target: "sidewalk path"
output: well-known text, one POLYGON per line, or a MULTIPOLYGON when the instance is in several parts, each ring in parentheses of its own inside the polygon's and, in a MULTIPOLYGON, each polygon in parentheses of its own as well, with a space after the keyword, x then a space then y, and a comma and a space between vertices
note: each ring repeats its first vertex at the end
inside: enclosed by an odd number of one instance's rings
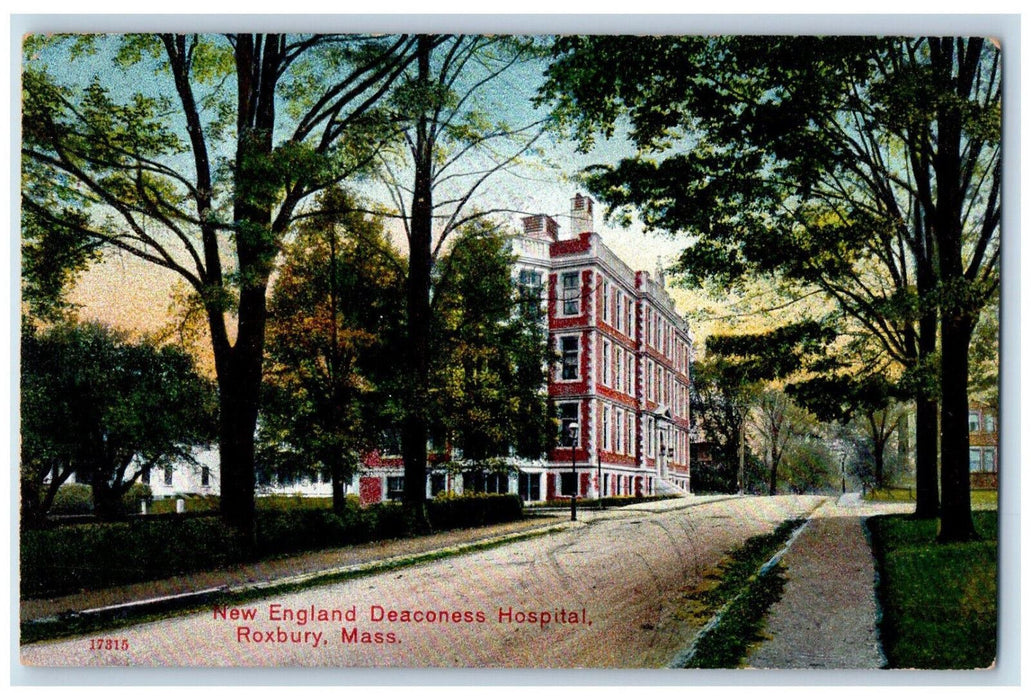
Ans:
POLYGON ((165 579, 94 590, 48 599, 29 599, 20 601, 20 618, 22 622, 43 619, 70 612, 78 612, 113 606, 132 605, 139 602, 172 596, 179 596, 220 587, 246 586, 375 563, 394 558, 421 555, 452 547, 478 543, 508 536, 516 537, 533 531, 580 526, 599 518, 628 517, 639 511, 660 512, 679 509, 731 498, 727 496, 692 496, 600 510, 581 509, 578 523, 570 523, 567 509, 549 509, 518 521, 475 528, 451 530, 425 536, 373 542, 334 549, 302 553, 214 570, 191 573, 165 579))
POLYGON ((517 535, 568 523, 568 515, 556 513, 526 518, 522 520, 490 526, 446 531, 426 536, 373 542, 334 549, 290 555, 214 570, 191 573, 165 579, 94 590, 48 599, 27 599, 20 602, 20 618, 23 622, 52 616, 71 611, 77 612, 110 606, 128 604, 165 596, 174 596, 224 586, 238 586, 376 562, 395 557, 417 555, 448 547, 478 542, 505 535, 517 535))
POLYGON ((885 665, 877 634, 878 607, 874 590, 875 563, 864 529, 864 518, 880 513, 911 512, 913 504, 869 504, 861 501, 858 494, 845 494, 836 502, 828 501, 815 512, 807 526, 781 560, 788 578, 782 598, 772 608, 767 618, 765 636, 770 637, 749 655, 745 665, 752 668, 779 669, 877 669, 885 665))

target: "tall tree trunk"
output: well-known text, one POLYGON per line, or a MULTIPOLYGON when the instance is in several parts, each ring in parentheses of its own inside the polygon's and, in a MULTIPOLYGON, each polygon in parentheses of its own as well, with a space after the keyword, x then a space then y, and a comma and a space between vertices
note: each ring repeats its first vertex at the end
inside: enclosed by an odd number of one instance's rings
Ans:
POLYGON ((969 441, 968 404, 966 380, 968 369, 968 351, 973 325, 966 317, 944 317, 942 325, 941 351, 942 355, 942 500, 939 542, 964 541, 976 538, 971 511, 969 465, 969 441))
POLYGON ((964 46, 970 53, 964 56, 962 40, 944 38, 929 40, 934 79, 941 95, 957 95, 960 99, 941 100, 937 108, 938 138, 936 157, 936 207, 934 213, 934 231, 938 244, 939 274, 942 286, 941 321, 942 508, 939 541, 966 541, 976 537, 970 507, 968 408, 969 346, 978 311, 975 291, 965 274, 963 259, 963 205, 965 196, 963 182, 963 116, 961 101, 971 94, 972 67, 967 61, 980 55, 980 40, 972 39, 964 46))
POLYGON ((270 169, 275 121, 275 87, 281 60, 282 38, 276 35, 238 35, 236 49, 238 113, 237 151, 234 166, 234 228, 240 286, 235 346, 229 347, 224 331, 223 310, 216 299, 209 306, 209 323, 213 332, 219 388, 220 418, 219 428, 221 509, 224 521, 237 531, 245 547, 255 545, 255 446, 254 442, 258 416, 267 313, 266 300, 267 286, 277 248, 277 237, 272 230, 273 199, 277 196, 269 188, 270 169))
MULTIPOLYGON (((937 307, 929 302, 936 284, 936 276, 929 261, 922 258, 918 265, 918 287, 921 305, 925 305, 918 323, 919 332, 917 344, 918 354, 916 361, 919 367, 918 389, 915 398, 915 447, 916 505, 914 517, 923 519, 937 518, 939 511, 938 464, 938 407, 933 387, 937 384, 937 377, 931 378, 929 363, 937 347, 937 307)), ((928 246, 933 246, 933 242, 927 239, 928 246)))
MULTIPOLYGON (((425 523, 425 500, 429 427, 426 409, 429 378, 429 346, 431 307, 432 231, 432 183, 433 143, 430 120, 427 114, 431 107, 423 104, 416 126, 414 157, 414 184, 410 226, 410 246, 407 297, 407 331, 406 363, 410 384, 402 431, 402 454, 405 472, 404 503, 412 512, 417 524, 425 523)), ((430 84, 430 59, 432 48, 432 37, 420 36, 417 47, 417 67, 419 84, 428 88, 430 84)))

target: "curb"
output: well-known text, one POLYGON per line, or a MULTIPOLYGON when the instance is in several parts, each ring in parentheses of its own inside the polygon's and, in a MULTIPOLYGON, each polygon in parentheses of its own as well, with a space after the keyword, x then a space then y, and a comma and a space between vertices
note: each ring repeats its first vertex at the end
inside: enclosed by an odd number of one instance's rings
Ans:
POLYGON ((778 564, 782 557, 786 554, 800 534, 808 527, 812 519, 811 515, 800 525, 794 529, 780 550, 768 559, 748 580, 748 584, 733 597, 724 604, 695 635, 688 647, 676 655, 670 662, 667 667, 673 669, 685 669, 697 652, 698 646, 702 640, 720 625, 723 617, 732 606, 736 602, 747 592, 753 581, 765 576, 770 570, 778 564))

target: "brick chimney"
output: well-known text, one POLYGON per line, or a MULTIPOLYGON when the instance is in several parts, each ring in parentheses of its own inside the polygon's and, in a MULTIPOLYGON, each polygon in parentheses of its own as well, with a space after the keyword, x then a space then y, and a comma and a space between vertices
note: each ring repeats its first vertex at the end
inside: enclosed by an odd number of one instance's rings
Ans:
POLYGON ((559 232, 559 224, 551 217, 544 214, 535 215, 524 217, 522 221, 525 234, 534 237, 548 239, 552 241, 558 240, 559 232))
POLYGON ((594 232, 593 202, 592 199, 578 193, 571 199, 571 234, 574 238, 582 232, 594 232))

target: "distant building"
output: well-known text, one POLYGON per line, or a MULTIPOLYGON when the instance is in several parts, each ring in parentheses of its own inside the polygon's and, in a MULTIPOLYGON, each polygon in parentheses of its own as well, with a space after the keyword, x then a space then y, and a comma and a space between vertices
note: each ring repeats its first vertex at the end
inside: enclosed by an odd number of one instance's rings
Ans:
POLYGON ((999 457, 998 452, 998 421, 994 410, 986 404, 972 400, 969 403, 968 423, 969 435, 969 459, 970 481, 972 488, 998 488, 999 457))

